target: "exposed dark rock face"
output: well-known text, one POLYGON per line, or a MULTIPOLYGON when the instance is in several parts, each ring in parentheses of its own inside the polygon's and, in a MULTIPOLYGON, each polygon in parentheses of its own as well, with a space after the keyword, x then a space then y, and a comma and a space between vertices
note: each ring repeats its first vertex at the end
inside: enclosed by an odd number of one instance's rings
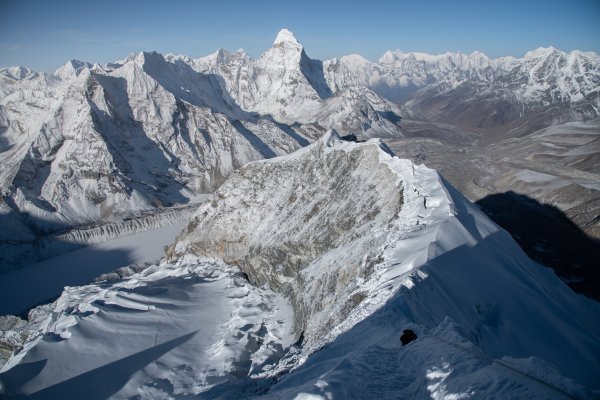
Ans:
POLYGON ((405 329, 400 337, 400 340, 403 346, 404 346, 417 339, 417 336, 413 330, 409 329, 405 329))
POLYGON ((383 250, 384 231, 391 228, 397 219, 403 203, 403 189, 399 177, 379 157, 389 156, 377 143, 361 145, 342 142, 336 134, 332 133, 299 154, 284 160, 251 163, 238 171, 214 194, 216 201, 204 204, 190 223, 186 233, 169 253, 175 255, 190 251, 198 255, 223 258, 228 263, 238 265, 255 285, 266 285, 287 295, 295 306, 295 328, 297 333, 303 332, 308 341, 317 335, 310 327, 320 318, 327 321, 319 324, 320 334, 346 317, 365 297, 365 293, 359 293, 356 278, 368 279, 383 250), (311 272, 318 264, 323 268, 316 276, 311 272), (340 310, 332 311, 333 304, 340 310), (335 141, 338 145, 329 147, 335 141))

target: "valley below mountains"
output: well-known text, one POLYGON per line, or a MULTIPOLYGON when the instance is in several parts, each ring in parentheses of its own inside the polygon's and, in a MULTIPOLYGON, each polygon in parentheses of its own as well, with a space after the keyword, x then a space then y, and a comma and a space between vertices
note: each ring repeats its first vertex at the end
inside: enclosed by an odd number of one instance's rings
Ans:
POLYGON ((516 57, 491 59, 479 52, 435 55, 388 51, 375 63, 356 54, 323 61, 311 58, 292 32, 282 28, 271 47, 255 60, 243 51, 220 50, 201 58, 144 51, 105 65, 71 60, 52 74, 12 66, 0 70, 0 278, 57 255, 124 236, 178 224, 186 225, 160 259, 105 272, 89 283, 70 287, 17 316, 0 316, 0 394, 9 398, 256 398, 597 398, 600 394, 600 304, 600 86, 600 57, 596 53, 540 48, 516 57), (398 339, 407 328, 417 339, 406 345, 398 339))

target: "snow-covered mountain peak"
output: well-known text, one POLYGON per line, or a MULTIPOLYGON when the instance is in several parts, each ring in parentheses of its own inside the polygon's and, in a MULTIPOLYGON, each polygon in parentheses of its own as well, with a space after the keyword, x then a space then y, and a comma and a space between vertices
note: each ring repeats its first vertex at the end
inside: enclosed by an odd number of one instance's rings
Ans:
POLYGON ((213 59, 215 63, 224 65, 230 63, 234 61, 246 61, 250 60, 249 55, 241 48, 233 52, 230 51, 221 47, 216 50, 216 52, 204 58, 213 59))
POLYGON ((389 50, 382 55, 378 61, 382 64, 389 64, 393 63, 396 59, 396 58, 393 51, 389 50))
POLYGON ((139 52, 130 53, 124 60, 117 61, 111 65, 115 66, 122 65, 133 62, 141 66, 145 64, 147 60, 156 60, 159 58, 164 61, 165 59, 162 54, 158 53, 155 51, 143 51, 139 52))
POLYGON ((148 52, 144 51, 135 54, 131 59, 128 59, 128 61, 132 61, 137 63, 138 65, 142 66, 148 63, 162 63, 166 61, 162 54, 154 51, 148 52))
POLYGON ((284 28, 279 31, 273 44, 273 46, 284 45, 293 46, 297 47, 302 48, 302 46, 296 38, 292 32, 287 29, 284 28))
POLYGON ((39 75, 37 72, 33 71, 28 68, 21 66, 14 67, 0 68, 0 76, 7 78, 11 80, 19 80, 39 75))
POLYGON ((373 64, 371 61, 364 57, 358 54, 351 54, 343 56, 339 59, 343 62, 346 62, 351 63, 357 65, 368 65, 373 64))
POLYGON ((307 57, 302 45, 295 37, 292 32, 286 29, 282 29, 278 34, 273 44, 273 46, 262 54, 259 60, 264 60, 270 63, 279 65, 281 67, 291 68, 298 64, 302 57, 307 57))
POLYGON ((490 61, 490 59, 487 55, 482 52, 478 51, 474 51, 468 56, 471 61, 473 61, 477 62, 481 64, 486 63, 490 61))
POLYGON ((84 69, 88 69, 92 68, 92 64, 79 60, 71 59, 65 64, 56 70, 54 74, 58 76, 62 79, 69 79, 76 78, 84 69))
POLYGON ((551 46, 547 47, 539 47, 536 49, 529 51, 525 54, 523 58, 525 59, 529 59, 543 57, 553 53, 561 53, 561 51, 551 46))

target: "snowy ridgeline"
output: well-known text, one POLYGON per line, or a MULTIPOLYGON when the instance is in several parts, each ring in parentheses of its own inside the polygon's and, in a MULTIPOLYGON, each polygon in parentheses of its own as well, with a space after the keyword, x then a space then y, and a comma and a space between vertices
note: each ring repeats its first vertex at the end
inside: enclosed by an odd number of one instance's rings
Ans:
POLYGON ((355 55, 324 61, 312 59, 291 32, 282 29, 272 46, 255 60, 242 51, 232 53, 221 49, 209 56, 193 59, 183 56, 143 52, 104 66, 71 60, 53 74, 38 73, 20 67, 0 69, 0 186, 3 198, 0 204, 0 223, 16 227, 0 232, 0 240, 26 241, 38 234, 112 219, 131 213, 189 203, 198 193, 212 193, 235 170, 249 162, 288 154, 320 138, 328 129, 365 138, 377 137, 396 138, 408 135, 400 121, 425 117, 439 122, 488 128, 516 120, 528 113, 541 112, 531 124, 537 128, 559 121, 596 118, 600 107, 600 60, 597 54, 574 51, 568 54, 551 48, 535 50, 518 59, 510 57, 492 60, 480 53, 432 55, 414 53, 388 52, 376 63, 355 55))
POLYGON ((310 59, 293 36, 282 36, 257 61, 240 56, 240 71, 233 65, 222 65, 223 71, 199 71, 191 64, 153 52, 134 54, 124 60, 103 66, 71 60, 52 75, 17 69, 0 69, 0 186, 3 200, 0 204, 0 222, 16 227, 9 232, 0 232, 0 240, 27 240, 40 233, 114 219, 123 215, 191 203, 199 193, 211 193, 236 169, 252 161, 291 153, 322 136, 328 128, 370 136, 401 136, 399 107, 381 97, 367 87, 348 88, 334 95, 325 82, 321 61, 310 59), (234 82, 228 78, 239 72, 239 79, 234 82))
POLYGON ((598 383, 599 304, 575 294, 550 271, 530 261, 511 238, 441 178, 435 171, 392 156, 378 140, 360 144, 342 141, 332 132, 314 144, 286 157, 252 163, 239 170, 200 208, 162 262, 122 279, 66 289, 58 301, 31 311, 28 322, 4 318, 3 342, 23 349, 14 353, 3 368, 0 377, 6 395, 20 393, 43 399, 70 396, 93 398, 179 398, 199 394, 203 398, 233 398, 261 396, 268 398, 596 398, 600 393, 598 383), (418 338, 404 347, 398 339, 404 329, 413 329, 418 338))
POLYGON ((113 239, 141 232, 168 226, 188 220, 197 208, 197 204, 189 206, 169 209, 161 212, 151 212, 139 217, 134 217, 124 221, 109 223, 85 229, 74 229, 66 233, 58 235, 47 235, 27 242, 0 241, 0 272, 4 273, 9 271, 89 245, 106 242, 113 239))

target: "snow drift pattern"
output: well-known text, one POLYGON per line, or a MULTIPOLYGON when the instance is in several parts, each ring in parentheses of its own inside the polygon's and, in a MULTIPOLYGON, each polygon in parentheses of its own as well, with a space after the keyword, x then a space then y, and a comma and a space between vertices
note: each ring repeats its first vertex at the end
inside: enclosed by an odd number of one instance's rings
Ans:
POLYGON ((10 390, 50 397, 85 392, 94 384, 104 397, 180 397, 200 393, 207 398, 233 398, 264 395, 268 398, 353 398, 506 397, 592 398, 598 394, 597 370, 600 310, 597 303, 575 294, 550 271, 530 261, 510 237, 430 169, 393 156, 376 139, 365 143, 345 142, 332 131, 316 143, 288 156, 251 163, 234 174, 199 210, 170 251, 170 259, 124 279, 67 289, 56 303, 33 310, 29 322, 7 321, 15 327, 7 336, 27 335, 25 346, 9 360, 0 377, 10 390), (403 348, 399 339, 403 329, 416 331, 418 339, 403 348), (82 374, 52 365, 74 365, 73 358, 88 371, 82 374), (197 257, 189 252, 222 257, 242 270, 213 258, 197 257), (97 355, 82 358, 82 350, 92 343, 97 355), (102 374, 111 374, 110 385, 97 386, 102 374), (19 380, 19 371, 38 376, 26 382, 19 380), (257 289, 246 278, 271 286, 257 289))

